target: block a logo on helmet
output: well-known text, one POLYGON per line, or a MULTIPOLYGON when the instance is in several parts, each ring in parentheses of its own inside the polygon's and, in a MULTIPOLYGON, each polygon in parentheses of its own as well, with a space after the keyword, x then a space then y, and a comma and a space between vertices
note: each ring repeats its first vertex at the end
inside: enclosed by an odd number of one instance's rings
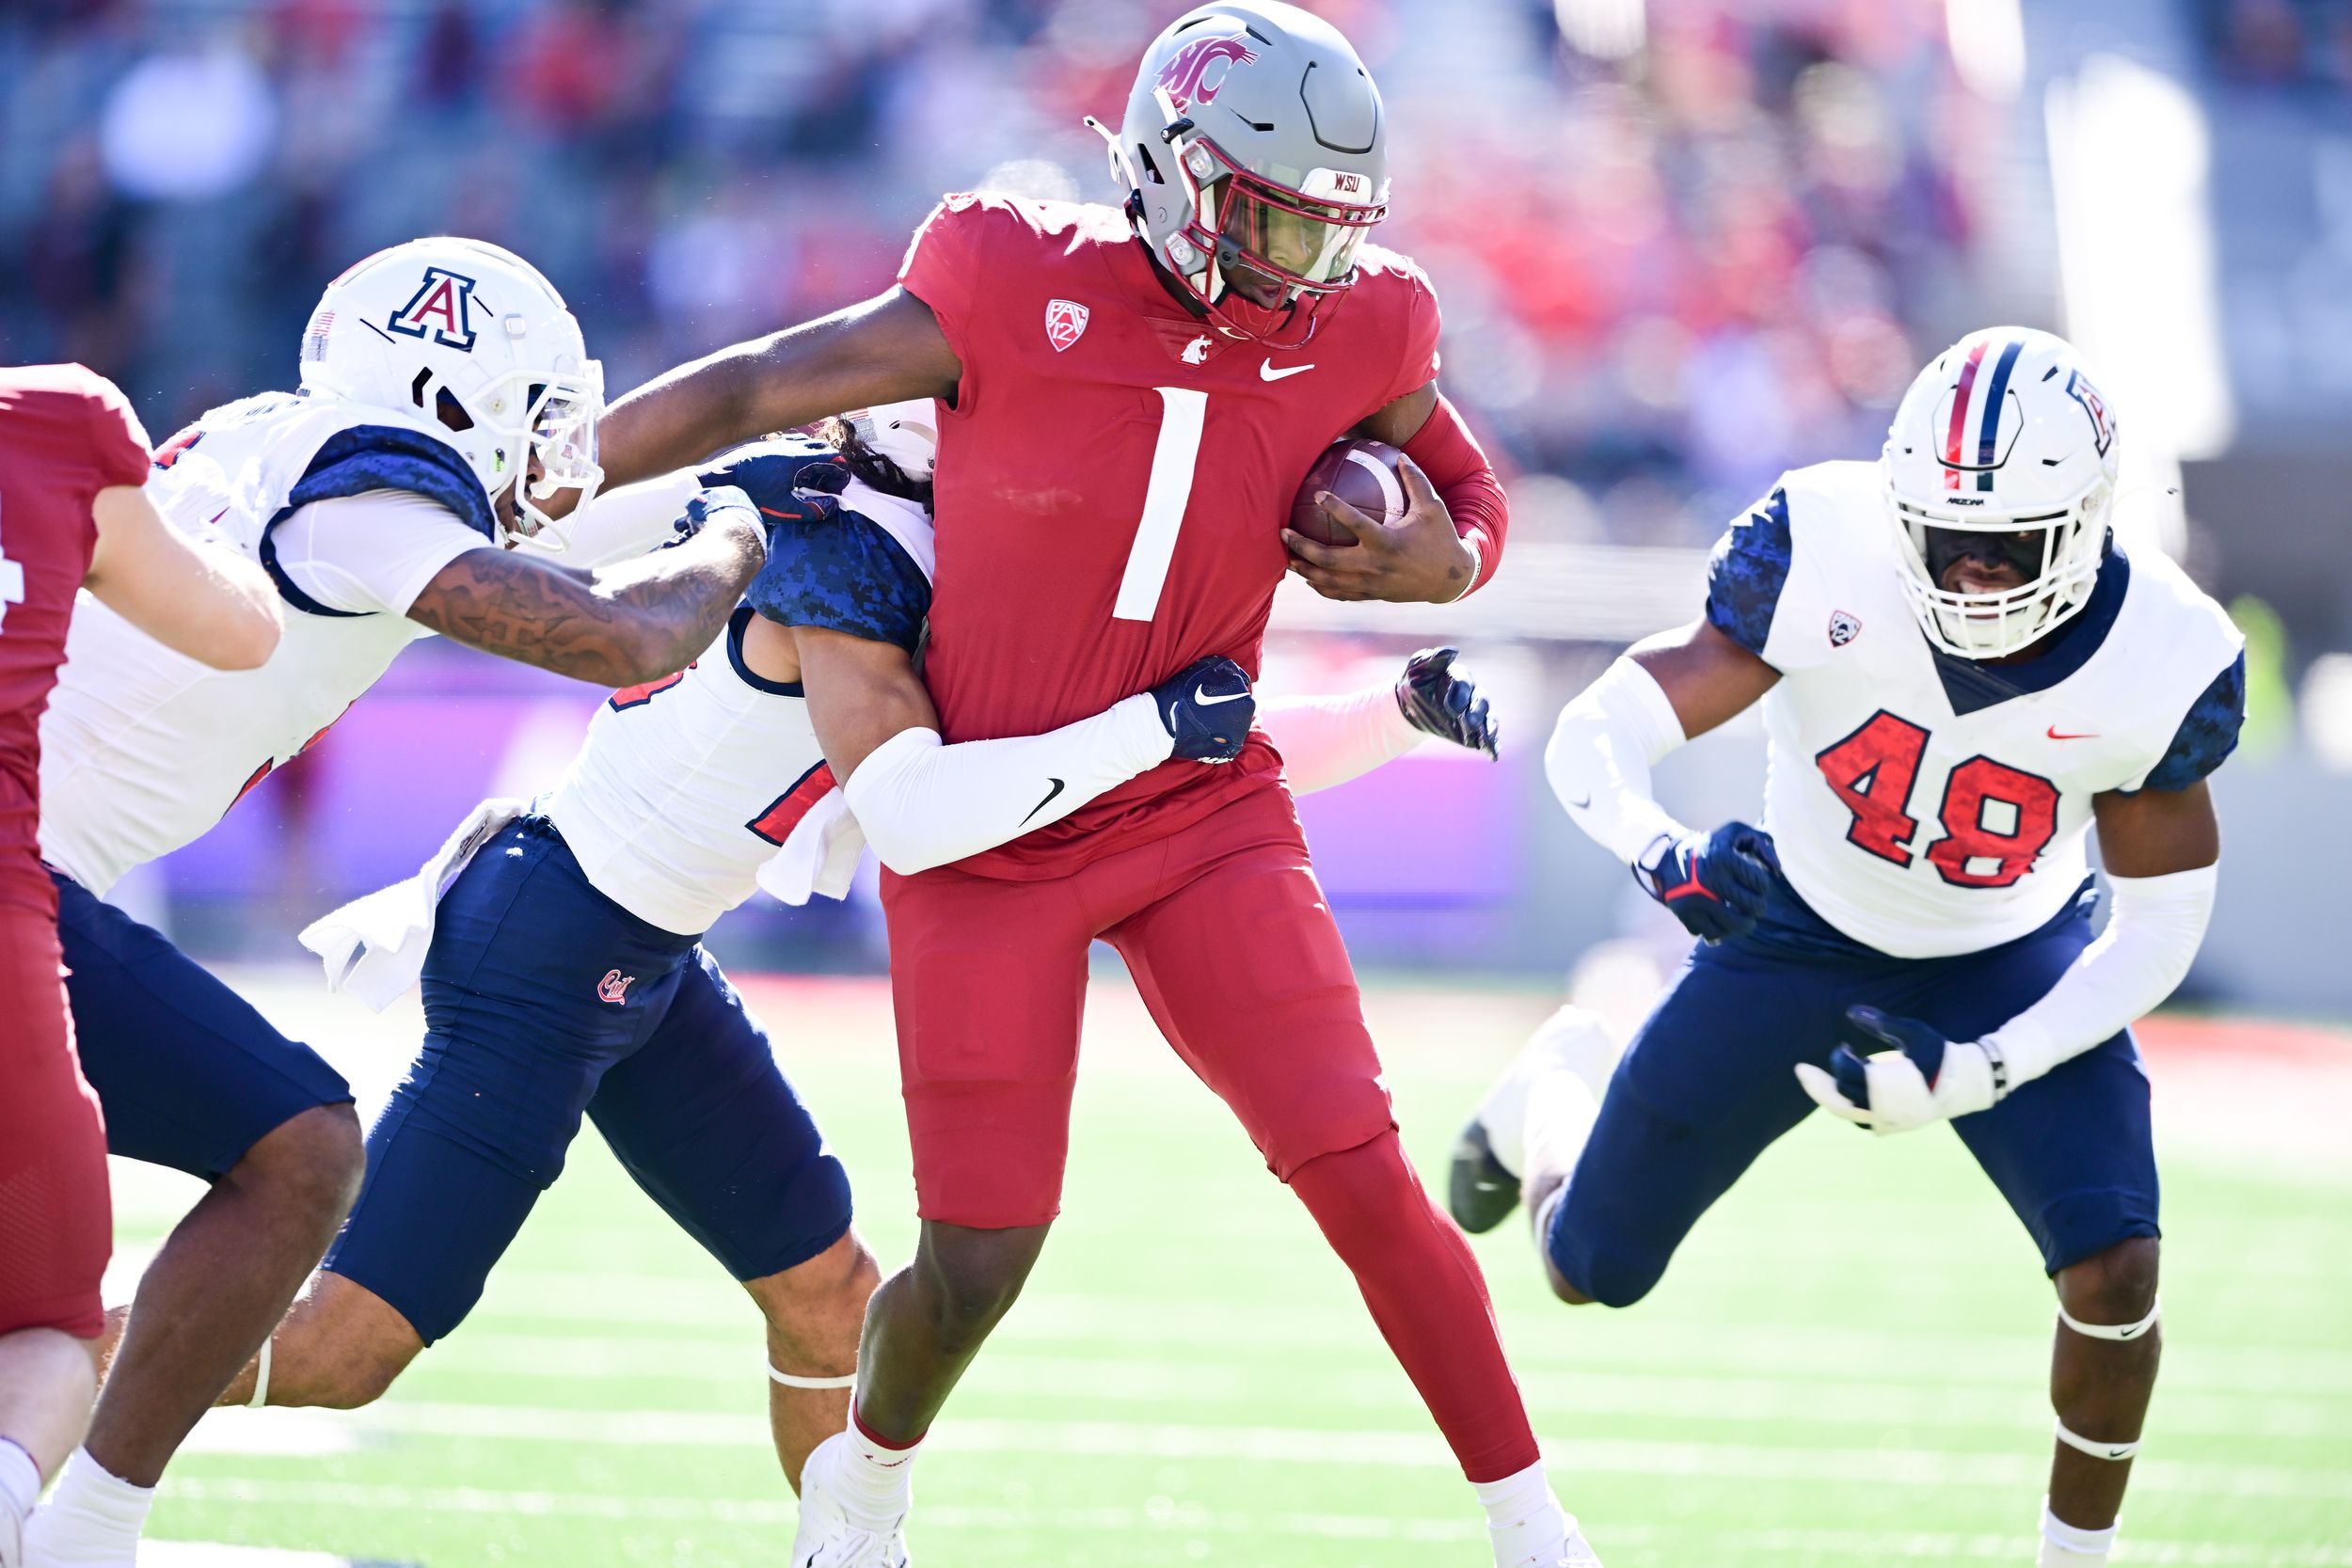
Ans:
POLYGON ((405 306, 395 311, 387 325, 392 332, 422 339, 430 329, 435 343, 470 353, 478 336, 469 320, 476 280, 436 266, 426 266, 421 283, 405 306))
POLYGON ((552 284, 524 259, 498 245, 460 236, 429 236, 379 251, 353 265, 326 286, 300 342, 301 388, 310 397, 342 399, 446 444, 474 471, 498 515, 497 542, 531 539, 540 547, 564 547, 565 527, 539 504, 563 489, 578 492, 576 509, 594 497, 603 476, 596 461, 596 431, 603 402, 602 367, 587 355, 580 325, 552 284))
POLYGON ((1975 660, 2023 652, 2081 610, 2097 581, 2108 545, 2109 517, 2118 479, 2118 421, 2073 345, 2046 332, 2013 325, 1971 332, 1923 369, 1897 410, 1880 462, 1899 579, 1915 618, 1931 644, 1947 654, 1975 660))

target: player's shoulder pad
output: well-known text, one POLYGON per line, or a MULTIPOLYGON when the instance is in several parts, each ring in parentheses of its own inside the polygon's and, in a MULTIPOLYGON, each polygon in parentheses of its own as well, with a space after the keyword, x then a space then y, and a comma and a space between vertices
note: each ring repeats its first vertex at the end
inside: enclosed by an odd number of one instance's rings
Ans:
POLYGON ((1119 210, 1100 204, 1046 199, 993 192, 961 192, 945 196, 917 229, 914 243, 918 246, 935 233, 969 248, 1001 237, 1022 237, 1041 244, 1126 240, 1131 232, 1119 210))
POLYGON ((452 446, 422 431, 393 424, 360 423, 347 426, 329 436, 315 451, 287 498, 281 516, 311 502, 381 490, 405 491, 439 503, 485 538, 497 538, 496 515, 481 479, 452 446))
POLYGON ((931 587, 927 560, 930 526, 918 508, 855 483, 844 499, 850 504, 781 521, 771 530, 768 560, 745 594, 755 611, 782 625, 837 630, 865 640, 893 643, 912 653, 920 640, 930 604, 931 587))
POLYGON ((2244 638, 2220 605, 2195 585, 2175 561, 2153 549, 2132 555, 2132 610, 2128 626, 2119 623, 2118 631, 2128 631, 2135 648, 2150 650, 2157 668, 2141 670, 2145 692, 2168 676, 2177 703, 2194 691, 2166 750, 2137 787, 2164 790, 2182 790, 2214 772, 2236 747, 2245 719, 2246 668, 2244 638))
POLYGON ((723 453, 696 474, 703 487, 731 486, 741 489, 759 509, 772 516, 793 515, 804 509, 793 493, 805 488, 836 495, 850 477, 842 453, 827 442, 796 432, 749 442, 723 453))

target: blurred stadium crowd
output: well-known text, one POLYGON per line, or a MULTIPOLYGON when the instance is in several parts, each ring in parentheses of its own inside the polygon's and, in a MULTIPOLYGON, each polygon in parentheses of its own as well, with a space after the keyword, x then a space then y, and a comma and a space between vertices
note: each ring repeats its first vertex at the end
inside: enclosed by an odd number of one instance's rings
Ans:
MULTIPOLYGON (((1101 198, 1103 156, 1077 119, 1121 103, 1136 50, 1172 6, 1137 0, 23 0, 0 13, 0 267, 24 284, 0 291, 0 359, 80 358, 122 379, 158 433, 216 401, 290 380, 300 321, 323 282, 362 253, 422 231, 471 232, 529 254, 574 301, 616 394, 661 365, 861 297, 887 280, 907 234, 942 190, 981 184, 1101 198)), ((1954 72, 1943 0, 1677 0, 1650 6, 1645 41, 1536 0, 1326 0, 1383 79, 1396 124, 1395 217, 1381 236, 1430 266, 1449 304, 1447 383, 1521 468, 1575 475, 1578 484, 1542 486, 1523 522, 1567 537, 1699 544, 1786 465, 1872 449, 1918 351, 1972 322, 1976 194, 1956 150, 1986 148, 2003 122, 1954 72)))

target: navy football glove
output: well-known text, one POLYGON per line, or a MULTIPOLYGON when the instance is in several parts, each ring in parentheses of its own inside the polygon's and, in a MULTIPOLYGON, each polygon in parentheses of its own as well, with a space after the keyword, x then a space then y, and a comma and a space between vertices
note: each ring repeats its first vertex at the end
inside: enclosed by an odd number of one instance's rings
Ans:
POLYGON ((1412 656, 1396 686, 1397 702, 1405 718, 1414 728, 1469 749, 1485 752, 1492 760, 1499 756, 1499 727, 1470 674, 1451 669, 1459 653, 1454 647, 1425 649, 1412 656))
POLYGON ((1222 656, 1200 658, 1152 690, 1156 711, 1174 740, 1173 757, 1219 764, 1233 761, 1243 750, 1254 716, 1255 705, 1248 677, 1235 661, 1222 656))
POLYGON ((844 460, 834 454, 753 448, 730 461, 697 474, 705 488, 734 487, 749 498, 771 542, 779 528, 831 523, 840 511, 837 498, 851 477, 844 460))
POLYGON ((1711 943, 1750 931, 1766 906, 1772 873, 1778 865, 1770 835, 1747 824, 1734 820, 1704 835, 1692 832, 1673 839, 1661 834, 1632 869, 1643 889, 1673 913, 1692 935, 1711 943))
POLYGON ((1842 1042, 1831 1053, 1828 1070, 1810 1063, 1796 1064, 1798 1079, 1815 1101, 1833 1114, 1881 1134, 1907 1131, 1990 1108, 2008 1091, 2006 1064, 1997 1053, 1979 1042, 1949 1040, 1931 1025, 1862 1005, 1846 1010, 1842 1042))

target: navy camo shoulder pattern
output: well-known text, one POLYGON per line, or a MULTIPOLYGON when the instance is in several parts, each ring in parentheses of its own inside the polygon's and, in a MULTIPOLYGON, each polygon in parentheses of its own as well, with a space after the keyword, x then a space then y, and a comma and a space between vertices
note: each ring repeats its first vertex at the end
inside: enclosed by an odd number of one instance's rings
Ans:
POLYGON ((1791 565, 1793 548, 1786 491, 1778 488, 1724 533, 1709 559, 1706 616, 1709 623, 1740 645, 1761 658, 1791 565))
POLYGON ((2245 717, 2246 658, 2242 649, 2231 666, 2217 675, 2190 707, 2166 752, 2141 787, 2170 792, 2185 789, 2214 772, 2237 746, 2245 717))

